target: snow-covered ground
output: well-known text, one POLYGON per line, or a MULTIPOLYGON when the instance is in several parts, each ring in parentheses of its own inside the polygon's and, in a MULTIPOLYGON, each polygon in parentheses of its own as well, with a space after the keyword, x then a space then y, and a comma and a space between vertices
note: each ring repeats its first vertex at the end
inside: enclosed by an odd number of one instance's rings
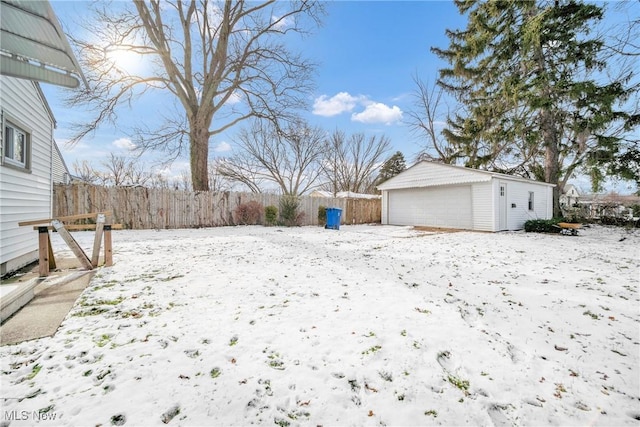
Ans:
MULTIPOLYGON (((544 425, 638 425, 640 417, 640 317, 639 293, 640 233, 601 227, 582 230, 578 237, 517 232, 496 233, 424 233, 405 227, 373 226, 344 226, 338 231, 312 227, 286 229, 253 226, 190 230, 114 232, 114 266, 98 272, 54 337, 0 348, 2 425, 230 425, 544 425)), ((87 249, 93 244, 93 233, 76 233, 77 240, 87 249)), ((65 248, 55 234, 53 243, 61 250, 65 248)))

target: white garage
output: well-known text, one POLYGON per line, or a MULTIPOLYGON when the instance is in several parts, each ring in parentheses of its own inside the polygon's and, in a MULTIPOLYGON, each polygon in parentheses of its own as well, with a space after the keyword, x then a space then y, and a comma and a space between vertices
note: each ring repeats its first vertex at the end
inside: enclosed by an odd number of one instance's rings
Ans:
POLYGON ((378 186, 382 193, 382 223, 393 225, 411 225, 489 231, 514 230, 523 228, 524 222, 530 219, 550 219, 553 211, 553 185, 502 174, 431 162, 424 161, 416 164, 402 173, 378 186))

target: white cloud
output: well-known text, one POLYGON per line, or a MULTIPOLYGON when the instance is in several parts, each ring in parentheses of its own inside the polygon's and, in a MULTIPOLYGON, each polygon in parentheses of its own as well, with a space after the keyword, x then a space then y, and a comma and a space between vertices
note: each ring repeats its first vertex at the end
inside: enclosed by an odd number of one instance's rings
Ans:
POLYGON ((352 114, 352 120, 363 123, 382 123, 389 125, 402 119, 402 110, 396 106, 390 107, 382 103, 369 103, 363 112, 352 114))
POLYGON ((272 16, 272 20, 273 28, 277 30, 283 30, 291 26, 292 20, 290 17, 286 17, 282 18, 275 16, 272 16))
POLYGON ((214 152, 220 153, 224 152, 228 152, 232 150, 232 149, 231 145, 227 142, 225 141, 223 141, 219 143, 214 147, 214 152))
POLYGON ((128 138, 120 138, 114 141, 113 141, 112 145, 113 145, 118 148, 128 150, 130 151, 135 149, 136 145, 128 138))
POLYGON ((345 112, 349 112, 353 110, 359 102, 361 102, 365 99, 362 97, 355 97, 346 92, 341 92, 330 98, 326 95, 322 95, 315 99, 313 107, 313 114, 328 117, 334 116, 345 112))

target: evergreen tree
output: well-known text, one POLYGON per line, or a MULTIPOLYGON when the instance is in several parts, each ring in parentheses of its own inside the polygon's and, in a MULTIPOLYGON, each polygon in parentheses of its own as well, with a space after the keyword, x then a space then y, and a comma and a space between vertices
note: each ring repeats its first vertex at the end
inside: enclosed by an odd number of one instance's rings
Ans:
MULTIPOLYGON (((557 185, 554 192, 554 212, 559 213, 559 191, 571 174, 580 167, 589 172, 600 171, 599 166, 626 151, 624 135, 630 114, 623 110, 624 102, 636 91, 628 85, 633 69, 614 80, 604 81, 606 64, 601 58, 604 42, 600 37, 590 37, 590 31, 603 16, 603 7, 574 0, 499 1, 455 0, 460 13, 469 16, 466 30, 446 31, 450 41, 449 49, 432 48, 434 53, 449 62, 450 67, 440 70, 439 84, 455 96, 464 108, 464 113, 450 118, 448 128, 444 133, 450 144, 464 156, 467 166, 522 174, 557 185)), ((594 174, 595 181, 602 178, 594 174)))
POLYGON ((377 184, 380 184, 397 175, 406 169, 406 164, 404 156, 402 152, 398 151, 389 158, 389 159, 385 161, 380 170, 377 181, 377 184))

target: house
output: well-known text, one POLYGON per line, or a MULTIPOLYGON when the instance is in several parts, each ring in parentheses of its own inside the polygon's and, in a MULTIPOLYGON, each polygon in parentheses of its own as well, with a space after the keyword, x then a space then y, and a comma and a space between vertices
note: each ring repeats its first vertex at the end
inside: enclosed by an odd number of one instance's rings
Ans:
POLYGON ((0 122, 2 126, 0 150, 0 276, 10 272, 38 259, 38 237, 31 227, 19 227, 18 222, 52 217, 52 192, 54 179, 64 179, 65 167, 54 140, 53 134, 56 122, 39 85, 39 81, 70 87, 77 87, 81 80, 86 82, 66 37, 48 1, 2 0, 0 7, 1 22, 0 29, 0 122))
POLYGON ((308 194, 310 197, 329 198, 346 198, 369 199, 380 199, 381 196, 373 194, 357 193, 349 191, 344 191, 338 192, 334 195, 331 191, 315 190, 308 194))
POLYGON ((488 231, 517 230, 523 228, 526 221, 530 219, 547 219, 553 216, 553 191, 554 185, 503 174, 426 161, 418 163, 378 186, 382 193, 382 224, 399 225, 410 225, 488 231))
POLYGON ((568 209, 573 207, 577 204, 580 197, 580 193, 576 187, 572 184, 565 185, 562 193, 559 198, 559 202, 562 209, 568 209))
POLYGON ((2 126, 2 156, 0 166, 0 204, 2 208, 0 212, 0 273, 3 275, 32 262, 38 258, 38 244, 37 237, 31 227, 19 227, 18 222, 50 217, 52 212, 53 157, 57 149, 54 143, 53 133, 56 123, 38 83, 32 81, 4 76, 0 76, 0 97, 2 104, 0 111, 2 126))
POLYGON ((621 195, 613 192, 606 194, 587 194, 580 197, 577 203, 576 211, 579 216, 594 219, 600 219, 605 217, 616 218, 625 218, 630 220, 634 219, 633 208, 634 205, 640 205, 640 197, 633 195, 621 195))
POLYGON ((323 190, 315 190, 309 193, 310 198, 311 197, 326 198, 333 198, 334 196, 332 192, 323 190))

